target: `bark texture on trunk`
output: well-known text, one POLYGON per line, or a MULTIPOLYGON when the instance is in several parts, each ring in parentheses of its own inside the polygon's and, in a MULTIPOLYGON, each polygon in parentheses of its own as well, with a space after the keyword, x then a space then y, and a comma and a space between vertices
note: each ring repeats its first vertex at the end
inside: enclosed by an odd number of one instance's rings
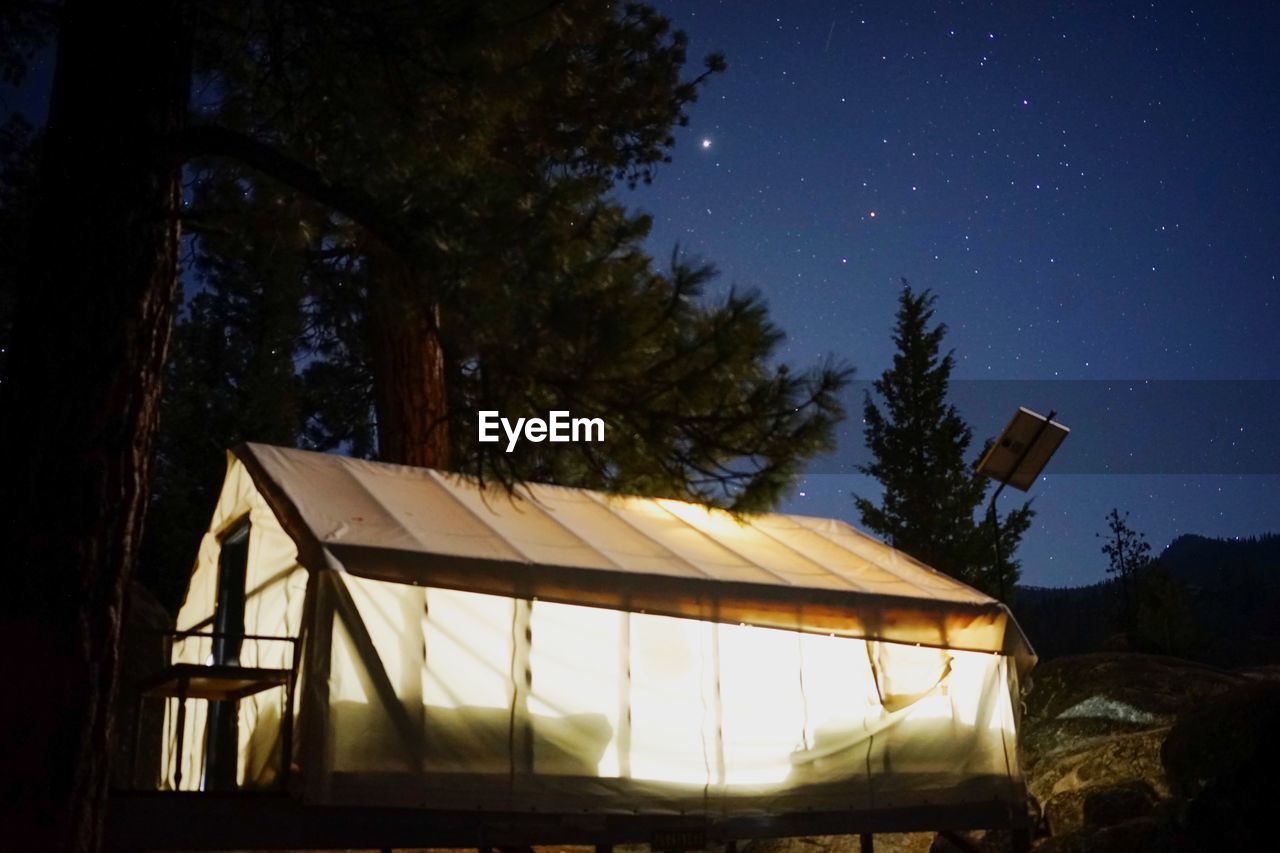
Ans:
POLYGON ((0 423, 9 469, 0 480, 4 501, 4 594, 0 596, 0 639, 9 691, 0 709, 0 846, 16 850, 95 850, 101 839, 109 777, 110 721, 124 589, 133 569, 145 509, 148 468, 156 426, 162 372, 172 325, 179 242, 180 165, 169 143, 187 116, 190 81, 190 27, 185 3, 155 0, 124 3, 72 0, 64 7, 36 210, 18 299, 9 374, 2 390, 0 423))
POLYGON ((383 461, 448 470, 450 462, 450 440, 445 363, 440 334, 439 307, 429 299, 429 289, 416 272, 390 252, 375 250, 369 255, 369 305, 366 330, 373 377, 379 456, 383 461))

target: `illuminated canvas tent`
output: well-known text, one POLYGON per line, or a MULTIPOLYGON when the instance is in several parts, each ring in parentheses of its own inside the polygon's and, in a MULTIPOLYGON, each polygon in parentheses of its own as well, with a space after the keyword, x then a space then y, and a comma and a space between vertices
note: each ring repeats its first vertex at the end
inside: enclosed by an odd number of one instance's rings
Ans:
MULTIPOLYGON (((245 696, 237 706, 230 771, 238 788, 270 787, 279 781, 285 714, 292 714, 290 788, 307 803, 517 812, 737 816, 977 805, 1016 810, 1025 798, 1016 749, 1017 681, 1035 659, 1005 606, 838 521, 776 514, 737 516, 691 504, 547 486, 522 487, 515 496, 440 472, 252 444, 229 453, 226 480, 178 619, 178 630, 298 638, 298 680, 291 712, 280 687, 245 696)), ((183 789, 211 787, 212 705, 193 701, 179 724, 176 700, 169 700, 161 785, 183 789)), ((173 645, 173 663, 234 663, 245 668, 288 669, 292 644, 268 639, 221 640, 193 634, 173 645)))

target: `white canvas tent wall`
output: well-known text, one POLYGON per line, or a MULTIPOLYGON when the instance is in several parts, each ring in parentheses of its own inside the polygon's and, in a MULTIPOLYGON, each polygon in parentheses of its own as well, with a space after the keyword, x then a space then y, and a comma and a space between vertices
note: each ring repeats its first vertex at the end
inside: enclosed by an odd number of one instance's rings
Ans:
MULTIPOLYGON (((1024 795, 1016 751, 1017 681, 1035 661, 1024 637, 1004 606, 837 521, 782 515, 735 516, 676 501, 608 496, 569 488, 530 485, 513 497, 440 472, 251 444, 230 453, 226 480, 178 619, 179 631, 208 630, 213 623, 220 534, 247 516, 250 523, 245 633, 301 637, 303 650, 292 761, 306 802, 513 811, 737 815, 1001 802, 1016 808, 1024 795)), ((279 765, 281 692, 270 691, 240 702, 239 780, 246 787, 271 785, 279 765)), ((205 716, 196 708, 188 716, 180 755, 171 705, 164 763, 168 783, 181 763, 184 789, 201 787, 205 716)), ((245 666, 288 666, 288 643, 246 642, 240 658, 245 666)), ((174 645, 174 662, 202 663, 210 656, 210 640, 193 636, 174 645)))

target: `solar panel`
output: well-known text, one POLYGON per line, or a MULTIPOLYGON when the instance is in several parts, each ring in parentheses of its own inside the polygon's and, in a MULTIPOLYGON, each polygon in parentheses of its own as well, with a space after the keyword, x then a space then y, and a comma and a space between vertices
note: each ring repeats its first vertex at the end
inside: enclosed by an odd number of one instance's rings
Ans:
POLYGON ((999 437, 978 464, 978 472, 1025 492, 1029 489, 1069 432, 1069 428, 1021 406, 999 437))

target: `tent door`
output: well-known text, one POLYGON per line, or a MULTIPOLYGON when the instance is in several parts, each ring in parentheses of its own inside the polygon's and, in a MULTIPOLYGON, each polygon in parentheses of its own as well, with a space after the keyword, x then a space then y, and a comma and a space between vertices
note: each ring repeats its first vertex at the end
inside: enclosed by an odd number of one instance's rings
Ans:
MULTIPOLYGON (((213 664, 225 666, 238 666, 244 630, 247 565, 250 525, 247 516, 221 537, 216 605, 214 623, 213 664)), ((206 745, 206 771, 204 786, 205 790, 232 790, 237 784, 238 728, 238 710, 236 701, 215 701, 210 703, 206 745)))

